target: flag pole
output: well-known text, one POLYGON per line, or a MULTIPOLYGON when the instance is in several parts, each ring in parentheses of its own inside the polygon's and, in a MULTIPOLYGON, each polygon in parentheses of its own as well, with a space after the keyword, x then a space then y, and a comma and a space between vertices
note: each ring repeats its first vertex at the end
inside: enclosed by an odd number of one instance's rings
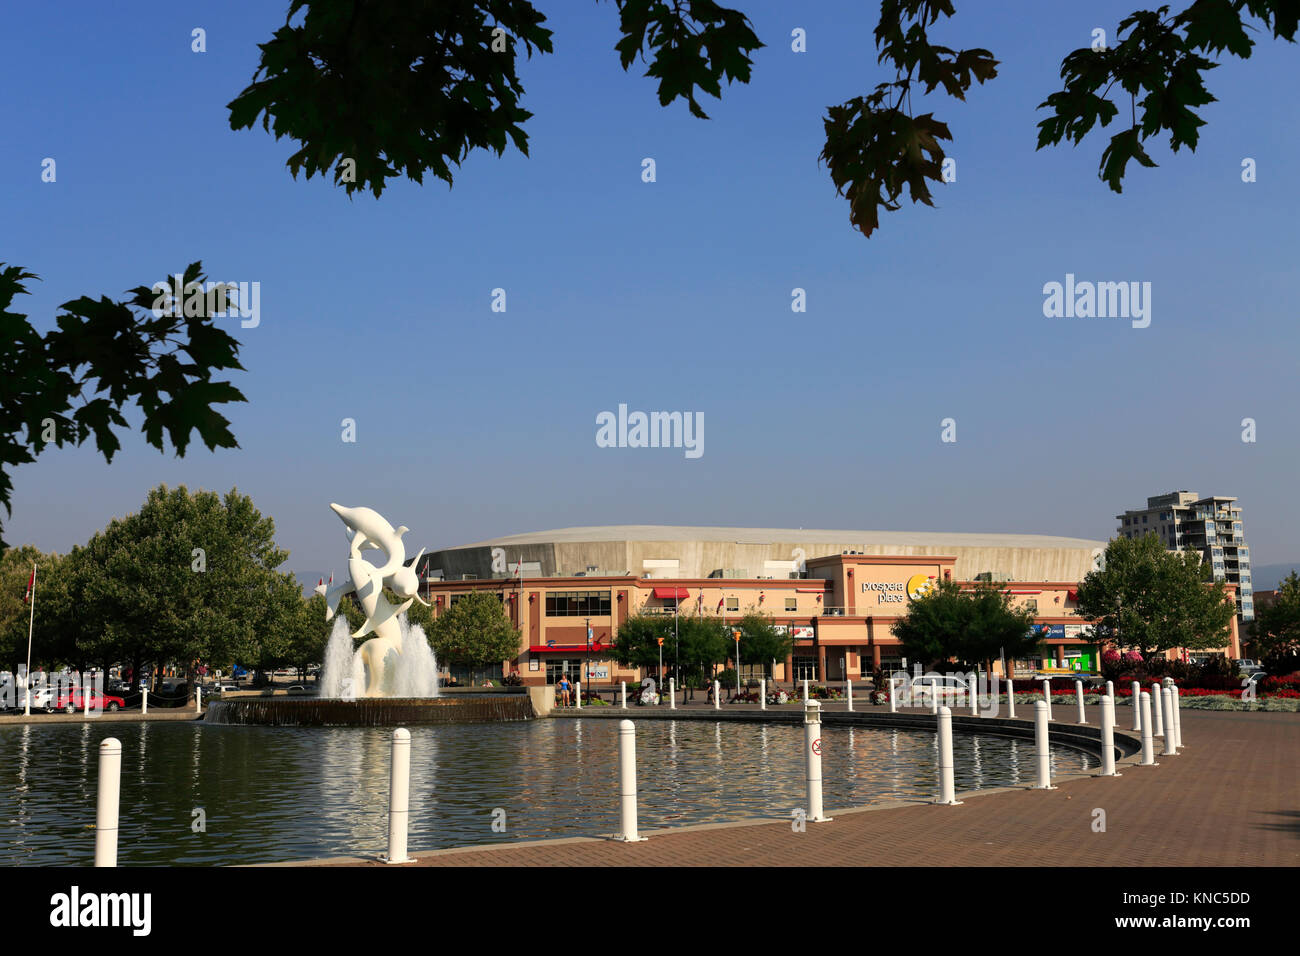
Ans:
POLYGON ((32 637, 34 622, 34 610, 36 587, 36 574, 37 566, 34 562, 31 583, 31 606, 29 616, 29 640, 28 644, 25 683, 25 706, 24 710, 25 716, 30 716, 31 694, 30 684, 31 680, 31 659, 32 637))

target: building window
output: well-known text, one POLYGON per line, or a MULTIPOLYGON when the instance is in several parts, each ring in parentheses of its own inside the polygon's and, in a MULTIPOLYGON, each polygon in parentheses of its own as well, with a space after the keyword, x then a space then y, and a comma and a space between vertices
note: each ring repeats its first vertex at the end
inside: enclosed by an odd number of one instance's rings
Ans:
POLYGON ((786 612, 795 612, 797 609, 797 599, 793 597, 788 597, 784 599, 784 607, 786 612))
POLYGON ((1029 599, 1025 601, 1025 606, 1027 609, 1036 613, 1038 609, 1038 604, 1037 599, 1029 599))
POLYGON ((546 684, 557 684, 562 676, 567 676, 571 683, 581 679, 581 660, 551 660, 547 659, 546 664, 546 684))
POLYGON ((611 612, 611 591, 552 592, 547 594, 545 612, 547 616, 559 616, 590 617, 609 616, 611 612))
POLYGON ((727 597, 725 600, 725 610, 728 612, 739 612, 739 597, 727 597))

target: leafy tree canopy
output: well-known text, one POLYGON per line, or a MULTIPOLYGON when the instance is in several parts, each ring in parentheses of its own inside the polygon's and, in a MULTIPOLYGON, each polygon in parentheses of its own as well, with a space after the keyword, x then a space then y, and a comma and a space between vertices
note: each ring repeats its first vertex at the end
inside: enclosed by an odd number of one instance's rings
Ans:
POLYGON ((288 557, 274 542, 274 523, 259 513, 249 498, 233 490, 225 495, 161 486, 152 490, 140 511, 112 522, 83 546, 75 548, 46 579, 36 633, 42 661, 54 657, 70 664, 175 661, 187 666, 199 660, 221 666, 234 662, 264 665, 290 660, 289 650, 298 639, 295 629, 303 623, 301 590, 293 576, 276 570, 288 557))
POLYGON ((520 632, 511 622, 498 595, 494 593, 474 592, 458 598, 448 610, 432 620, 428 636, 440 664, 453 664, 478 667, 496 664, 515 657, 519 651, 520 632))
MULTIPOLYGON (((266 43, 251 83, 228 105, 231 129, 251 128, 260 118, 264 129, 299 143, 287 162, 293 176, 333 173, 335 184, 380 195, 388 179, 403 175, 420 184, 426 171, 451 184, 453 170, 476 148, 502 153, 510 142, 527 155, 526 119, 516 57, 553 51, 545 16, 525 0, 292 0, 285 23, 266 43)), ((1300 9, 1293 0, 1195 0, 1177 13, 1167 5, 1125 16, 1109 35, 1116 41, 1073 50, 1061 63, 1062 88, 1039 105, 1052 114, 1038 124, 1038 149, 1068 140, 1078 145, 1095 126, 1108 127, 1122 112, 1112 97, 1127 94, 1130 122, 1112 136, 1100 159, 1099 177, 1118 193, 1130 159, 1154 167, 1145 143, 1166 137, 1172 150, 1197 148, 1202 120, 1194 110, 1215 100, 1203 80, 1223 54, 1249 59, 1257 34, 1294 41, 1300 9)), ((972 84, 995 79, 999 62, 985 47, 954 49, 932 41, 929 31, 955 14, 954 0, 882 0, 874 37, 878 62, 893 70, 893 78, 826 110, 822 159, 838 193, 848 198, 851 224, 868 237, 878 228, 880 211, 898 210, 905 188, 912 202, 933 205, 930 183, 941 183, 949 126, 925 109, 923 97, 939 92, 963 102, 972 84)), ((612 0, 619 15, 615 48, 624 71, 641 59, 664 107, 682 98, 693 116, 707 118, 696 91, 719 98, 723 81, 749 83, 753 52, 763 46, 745 14, 710 0, 612 0)))
POLYGON ((1090 572, 1078 586, 1077 613, 1093 621, 1099 638, 1115 645, 1137 648, 1144 657, 1175 648, 1201 649, 1222 647, 1228 642, 1226 632, 1236 612, 1234 600, 1220 587, 1206 581, 1200 555, 1193 551, 1169 552, 1154 534, 1138 538, 1115 538, 1107 545, 1103 569, 1090 572))
MULTIPOLYGON (((12 487, 10 472, 15 465, 31 462, 50 445, 79 445, 93 435, 97 448, 110 463, 120 444, 117 431, 128 426, 122 410, 133 404, 142 411, 145 440, 161 451, 168 443, 183 456, 195 431, 208 448, 238 447, 227 421, 213 406, 246 399, 230 382, 214 380, 214 371, 240 369, 237 340, 212 324, 211 314, 229 308, 230 296, 190 296, 181 308, 157 307, 159 293, 143 286, 129 291, 125 300, 83 297, 60 305, 55 328, 42 336, 22 313, 11 311, 16 295, 29 294, 25 282, 38 276, 0 261, 0 502, 8 512, 12 487)), ((207 282, 198 261, 183 271, 183 285, 207 282)))
POLYGON ((1009 659, 1022 656, 1037 646, 1039 639, 1030 632, 1035 616, 1030 610, 1013 606, 1011 596, 994 585, 979 585, 972 589, 965 589, 956 582, 945 580, 925 594, 910 601, 904 614, 892 626, 892 633, 901 641, 903 656, 934 666, 953 659, 960 667, 975 667, 997 659, 1003 652, 1009 659))
POLYGON ((1252 653, 1259 658, 1279 657, 1300 649, 1300 577, 1295 569, 1279 584, 1279 593, 1275 602, 1258 609, 1256 618, 1251 627, 1252 653))

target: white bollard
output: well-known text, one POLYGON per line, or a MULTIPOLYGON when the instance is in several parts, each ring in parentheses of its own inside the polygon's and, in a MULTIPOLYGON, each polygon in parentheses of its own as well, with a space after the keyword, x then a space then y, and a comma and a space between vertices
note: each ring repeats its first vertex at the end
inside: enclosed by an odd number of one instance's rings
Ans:
POLYGON ((1054 719, 1052 711, 1052 704, 1051 683, 1050 678, 1043 681, 1043 692, 1047 718, 1050 721, 1054 719))
POLYGON ((669 684, 670 686, 670 710, 676 710, 675 683, 675 678, 670 678, 669 684))
POLYGON ((1115 723, 1114 698, 1108 695, 1102 699, 1101 726, 1102 764, 1101 776, 1119 776, 1115 770, 1114 747, 1114 727, 1115 723))
POLYGON ((395 864, 410 862, 411 858, 407 855, 411 737, 408 729, 399 727, 393 731, 391 739, 391 761, 388 851, 384 859, 386 863, 395 864))
POLYGON ((201 687, 196 686, 195 690, 196 710, 196 714, 202 714, 201 701, 201 687))
POLYGON ((939 715, 939 694, 938 685, 935 680, 930 680, 931 699, 931 714, 935 715, 939 715))
POLYGON ((1171 688, 1173 696, 1174 734, 1176 747, 1182 750, 1183 744, 1183 740, 1181 734, 1181 710, 1180 701, 1181 691, 1176 685, 1171 688))
POLYGON ((101 741, 99 752, 99 774, 96 811, 94 867, 116 867, 120 797, 121 744, 118 739, 110 737, 101 741))
POLYGON ((1075 679, 1078 716, 1078 724, 1087 724, 1084 701, 1083 682, 1079 679, 1075 679))
POLYGON ((148 709, 148 691, 147 687, 141 692, 142 696, 142 715, 147 715, 148 709))
POLYGON ((575 680, 575 691, 576 705, 577 709, 582 709, 582 684, 580 680, 575 680))
POLYGON ((851 680, 847 680, 847 712, 853 712, 853 689, 851 680))
POLYGON ((806 705, 809 701, 809 683, 808 679, 803 679, 803 701, 806 705))
POLYGON ((970 696, 971 717, 979 717, 978 694, 978 673, 972 672, 969 678, 970 682, 969 690, 970 696))
POLYGON ((1154 715, 1154 723, 1153 736, 1159 738, 1164 736, 1163 719, 1164 708, 1162 695, 1163 685, 1158 682, 1153 682, 1151 686, 1151 695, 1153 703, 1154 715))
POLYGON ((639 836, 637 818, 636 747, 634 722, 623 718, 620 722, 619 741, 620 788, 620 803, 621 831, 613 839, 623 842, 641 842, 646 839, 639 836))
POLYGON ((1141 690, 1141 685, 1139 681, 1133 681, 1131 685, 1132 702, 1134 714, 1133 727, 1133 731, 1140 731, 1142 727, 1140 702, 1141 690))
POLYGON ((1140 699, 1142 754, 1141 766, 1155 766, 1154 752, 1151 716, 1151 695, 1143 690, 1139 695, 1140 699))
POLYGON ((1113 682, 1108 680, 1105 684, 1106 690, 1106 696, 1110 697, 1114 700, 1115 695, 1113 682))
POLYGON ((1015 693, 1013 679, 1008 677, 1006 682, 1007 684, 1008 706, 1008 716, 1015 719, 1015 706, 1014 695, 1015 693))
POLYGON ((626 681, 621 681, 621 709, 627 710, 627 686, 626 681))
POLYGON ((1034 789, 1057 789, 1050 784, 1050 749, 1048 724, 1049 718, 1047 705, 1039 700, 1035 705, 1035 734, 1037 777, 1037 783, 1034 789))
POLYGON ((766 678, 760 678, 760 693, 759 695, 760 709, 766 711, 766 678))
POLYGON ((714 682, 714 704, 715 710, 720 709, 720 682, 716 680, 714 682))
POLYGON ((1160 709, 1165 711, 1165 757, 1178 757, 1178 735, 1174 728, 1174 692, 1163 686, 1160 690, 1160 709))
POLYGON ((888 695, 889 713, 897 713, 897 694, 903 685, 900 683, 896 686, 894 677, 890 676, 888 680, 889 688, 888 695))
POLYGON ((826 822, 830 819, 823 815, 822 791, 820 703, 811 699, 805 705, 805 742, 807 801, 807 822, 826 822))
POLYGON ((83 678, 83 716, 87 718, 90 716, 90 705, 92 686, 89 677, 83 678))
POLYGON ((939 711, 938 729, 939 763, 939 798, 934 802, 944 805, 958 805, 961 803, 955 799, 955 773, 952 737, 952 713, 949 707, 945 706, 939 711))

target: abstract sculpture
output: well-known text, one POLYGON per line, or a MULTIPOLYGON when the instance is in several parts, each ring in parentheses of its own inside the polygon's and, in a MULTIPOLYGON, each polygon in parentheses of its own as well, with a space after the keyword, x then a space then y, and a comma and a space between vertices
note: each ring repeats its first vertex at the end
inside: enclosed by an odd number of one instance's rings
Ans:
POLYGON ((374 510, 366 507, 348 508, 332 502, 329 507, 344 521, 349 542, 348 577, 338 584, 328 587, 318 585, 315 592, 325 596, 327 605, 326 621, 334 617, 340 598, 355 591, 366 616, 365 624, 351 637, 358 638, 372 633, 376 636, 362 644, 360 654, 364 667, 363 697, 385 697, 386 676, 397 668, 403 649, 401 630, 397 616, 409 608, 414 599, 428 606, 418 595, 418 581, 414 568, 424 550, 406 567, 405 548, 401 538, 409 529, 403 526, 396 529, 374 510), (362 557, 362 550, 377 549, 383 553, 385 560, 381 566, 375 566, 362 557), (385 586, 405 602, 395 608, 382 593, 385 586))

